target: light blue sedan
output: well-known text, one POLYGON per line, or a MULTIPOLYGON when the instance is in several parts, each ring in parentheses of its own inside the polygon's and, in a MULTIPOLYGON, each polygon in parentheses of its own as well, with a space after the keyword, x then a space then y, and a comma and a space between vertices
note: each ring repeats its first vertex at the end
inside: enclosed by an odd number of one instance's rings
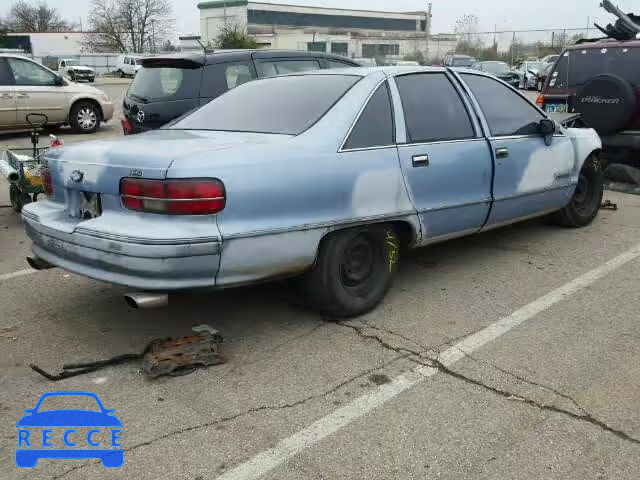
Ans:
POLYGON ((242 85, 162 129, 134 137, 85 143, 50 151, 43 176, 49 199, 25 206, 22 215, 36 255, 28 260, 37 268, 59 267, 85 276, 140 290, 125 297, 132 307, 166 304, 168 292, 187 289, 232 287, 296 275, 311 303, 327 315, 338 317, 358 316, 372 309, 383 299, 394 279, 401 250, 488 230, 548 213, 563 226, 582 227, 591 223, 598 213, 603 193, 599 136, 591 129, 565 129, 506 83, 481 72, 417 67, 387 67, 324 71, 265 79, 242 85))

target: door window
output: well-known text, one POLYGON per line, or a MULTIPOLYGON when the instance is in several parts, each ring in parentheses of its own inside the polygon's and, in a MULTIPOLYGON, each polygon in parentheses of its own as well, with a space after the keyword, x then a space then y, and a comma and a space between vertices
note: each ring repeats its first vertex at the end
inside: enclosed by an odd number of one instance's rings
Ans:
POLYGON ((208 65, 205 69, 202 82, 200 97, 210 97, 215 98, 229 90, 254 79, 254 76, 249 62, 236 62, 232 63, 208 65))
POLYGON ((385 81, 376 91, 370 99, 367 105, 360 116, 344 146, 345 149, 354 149, 393 145, 395 143, 394 136, 394 127, 390 95, 387 83, 385 81))
POLYGON ((8 86, 12 85, 11 75, 10 75, 8 67, 4 59, 0 57, 0 86, 8 86))
POLYGON ((475 138, 475 135, 471 119, 459 95, 446 75, 438 73, 439 74, 414 74, 395 77, 400 92, 406 123, 408 143, 418 143, 475 138))
POLYGON ((539 123, 544 117, 536 108, 518 94, 506 86, 491 78, 477 75, 462 74, 463 78, 478 101, 488 123, 492 136, 531 135, 537 135, 539 131, 539 123))
POLYGON ((14 77, 15 83, 16 85, 25 86, 51 86, 55 85, 56 76, 38 65, 36 63, 26 60, 14 58, 8 58, 8 62, 14 77))
POLYGON ((258 74, 261 77, 269 77, 278 75, 282 75, 307 71, 320 70, 320 64, 317 60, 305 59, 301 59, 299 60, 282 60, 262 62, 257 64, 258 74))

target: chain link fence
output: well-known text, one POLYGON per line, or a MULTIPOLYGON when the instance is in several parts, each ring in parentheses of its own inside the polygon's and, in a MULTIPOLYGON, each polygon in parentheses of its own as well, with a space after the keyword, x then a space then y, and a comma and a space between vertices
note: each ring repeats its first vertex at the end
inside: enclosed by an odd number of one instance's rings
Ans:
POLYGON ((447 54, 467 55, 479 61, 495 60, 505 62, 511 65, 527 60, 531 61, 541 59, 546 56, 559 54, 567 45, 571 45, 583 40, 601 36, 596 29, 561 29, 553 30, 503 31, 463 34, 443 35, 435 35, 431 37, 429 53, 430 59, 436 63, 442 61, 447 54))

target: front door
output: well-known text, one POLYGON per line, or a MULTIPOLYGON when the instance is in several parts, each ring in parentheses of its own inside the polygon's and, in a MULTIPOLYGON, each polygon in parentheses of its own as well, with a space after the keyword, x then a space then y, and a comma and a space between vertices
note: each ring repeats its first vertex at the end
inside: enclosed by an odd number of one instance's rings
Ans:
POLYGON ((539 132, 539 125, 544 116, 541 112, 519 94, 492 78, 473 74, 461 74, 463 79, 473 93, 481 108, 489 128, 491 136, 490 140, 495 158, 495 173, 493 191, 494 201, 486 227, 498 226, 502 224, 560 209, 567 203, 571 195, 570 174, 573 167, 574 152, 571 140, 559 132, 553 136, 551 144, 547 145, 544 138, 539 132))
POLYGON ((63 87, 56 85, 56 75, 36 63, 26 59, 16 58, 6 58, 14 78, 17 110, 17 124, 27 126, 26 116, 31 113, 38 113, 47 114, 49 124, 58 124, 66 122, 67 95, 63 87))
POLYGON ((399 91, 406 129, 406 142, 398 146, 401 165, 412 200, 421 220, 427 242, 479 231, 484 224, 491 205, 492 160, 489 144, 479 131, 479 127, 470 114, 468 100, 456 86, 453 79, 443 72, 401 75, 394 78, 399 91))
POLYGON ((16 122, 16 105, 14 88, 12 84, 12 78, 9 72, 6 60, 0 57, 0 128, 7 128, 15 126, 16 122))

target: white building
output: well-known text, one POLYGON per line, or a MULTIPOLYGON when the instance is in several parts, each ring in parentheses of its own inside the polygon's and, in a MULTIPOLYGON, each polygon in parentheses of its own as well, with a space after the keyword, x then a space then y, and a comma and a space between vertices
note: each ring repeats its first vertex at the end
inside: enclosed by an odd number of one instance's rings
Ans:
POLYGON ((241 0, 218 0, 199 3, 202 42, 214 44, 221 27, 226 24, 246 25, 248 32, 263 46, 267 48, 324 51, 352 57, 380 57, 401 58, 406 55, 418 52, 428 56, 431 15, 429 11, 404 13, 339 9, 307 6, 297 6, 241 0))

